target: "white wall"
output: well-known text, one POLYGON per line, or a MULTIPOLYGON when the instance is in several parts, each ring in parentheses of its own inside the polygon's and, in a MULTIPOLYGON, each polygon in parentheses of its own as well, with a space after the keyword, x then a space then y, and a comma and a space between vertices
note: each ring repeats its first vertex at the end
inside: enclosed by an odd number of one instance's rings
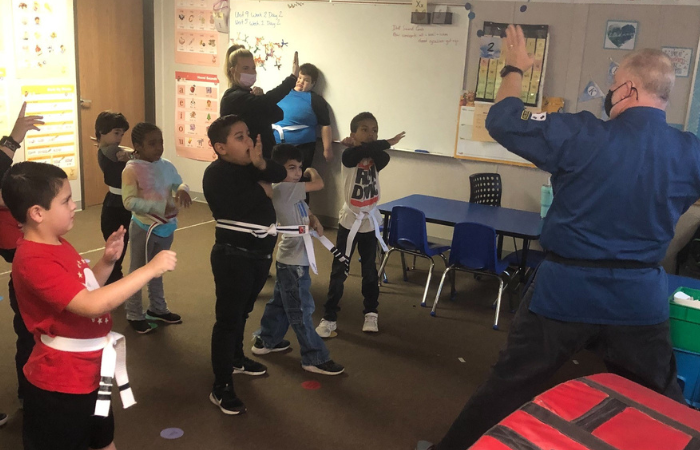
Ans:
MULTIPOLYGON (((547 181, 548 174, 536 169, 501 164, 462 160, 433 155, 420 155, 391 150, 391 162, 381 173, 382 201, 389 201, 416 193, 465 200, 469 198, 469 174, 481 172, 497 172, 501 174, 503 182, 502 206, 531 211, 539 211, 540 186, 547 181)), ((176 157, 174 149, 174 71, 211 72, 210 68, 174 64, 174 7, 171 1, 156 0, 155 12, 156 74, 157 123, 163 128, 166 147, 166 157, 172 160, 188 184, 197 192, 201 192, 202 173, 208 164, 176 157)), ((327 186, 323 191, 312 194, 310 204, 314 213, 331 221, 336 218, 342 203, 340 157, 341 148, 337 143, 334 147, 336 158, 327 164, 318 150, 314 164, 325 180, 327 186)), ((578 74, 567 74, 566 80, 551 80, 547 86, 545 95, 564 96, 571 107, 576 108, 576 101, 581 85, 586 85, 578 70, 578 74), (558 87, 556 92, 552 91, 552 87, 558 87)), ((565 53, 577 52, 583 56, 587 20, 580 21, 579 29, 575 27, 579 20, 568 15, 559 19, 558 24, 563 24, 568 36, 565 53)), ((679 222, 676 238, 669 248, 669 255, 674 255, 690 237, 700 222, 700 208, 694 206, 679 222)), ((571 5, 565 11, 578 17, 583 13, 588 14, 588 5, 571 5)), ((444 237, 449 237, 450 231, 442 227, 433 227, 428 232, 444 237)), ((220 34, 220 60, 223 61, 226 47, 225 35, 220 34)), ((224 70, 220 67, 217 71, 222 82, 220 93, 226 88, 224 70)), ((481 12, 489 11, 498 6, 481 1, 481 12)), ((476 17, 482 20, 498 20, 497 17, 476 17)), ((671 261, 668 257, 667 270, 673 269, 671 261)), ((323 69, 323 62, 311 60, 323 69)), ((562 54, 553 45, 553 54, 562 54)), ((550 53, 550 64, 558 64, 553 58, 550 53)), ((533 3, 529 6, 544 7, 533 3)), ((397 131, 385 130, 390 134, 397 131)), ((380 131, 382 121, 379 116, 380 131)))
MULTIPOLYGON (((20 87, 24 85, 38 85, 71 84, 76 86, 76 94, 78 85, 75 62, 75 37, 73 0, 63 0, 66 6, 66 30, 68 38, 66 40, 66 57, 70 62, 67 73, 62 78, 30 79, 16 79, 14 41, 12 19, 12 2, 8 0, 0 0, 0 56, 0 67, 7 69, 7 77, 5 83, 7 93, 9 129, 0 129, 0 136, 10 134, 12 127, 23 102, 20 87)), ((74 201, 81 207, 81 178, 78 170, 78 179, 70 181, 74 201)), ((80 142, 77 123, 79 118, 79 112, 76 105, 75 127, 76 131, 74 137, 76 143, 80 142)), ((15 162, 25 161, 23 148, 16 152, 14 159, 15 162)), ((76 158, 77 166, 80 167, 80 153, 76 147, 76 158)))

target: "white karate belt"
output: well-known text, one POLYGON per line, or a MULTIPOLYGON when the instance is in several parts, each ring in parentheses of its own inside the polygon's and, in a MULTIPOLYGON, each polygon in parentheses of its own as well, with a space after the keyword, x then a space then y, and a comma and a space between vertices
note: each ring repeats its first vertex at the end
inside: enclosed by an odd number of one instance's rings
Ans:
POLYGON ((285 143, 284 132, 285 130, 290 131, 294 131, 302 129, 309 128, 309 126, 307 125, 292 125, 283 127, 273 123, 272 128, 278 132, 280 139, 280 143, 285 143))
POLYGON ((364 218, 368 215, 374 226, 375 235, 382 249, 386 254, 389 250, 382 237, 379 228, 380 228, 375 216, 371 213, 377 209, 375 208, 367 212, 361 212, 356 214, 348 208, 346 209, 356 215, 356 219, 349 231, 345 253, 346 257, 349 259, 351 253, 354 240, 364 218))
POLYGON ((122 195, 122 191, 120 188, 116 188, 111 186, 108 186, 109 192, 116 195, 122 195))
POLYGON ((100 374, 101 378, 94 415, 98 416, 107 417, 109 413, 113 381, 116 377, 123 408, 128 408, 136 403, 129 382, 126 367, 126 345, 124 336, 115 332, 110 332, 107 336, 93 339, 79 339, 60 337, 51 337, 47 335, 41 335, 41 343, 53 349, 68 352, 88 352, 102 350, 102 357, 100 374))
POLYGON ((176 214, 164 217, 159 216, 154 214, 146 214, 146 216, 154 222, 150 225, 147 231, 145 242, 145 262, 147 263, 149 262, 148 253, 148 243, 151 236, 153 232, 156 227, 168 223, 172 218, 176 217, 176 214))
POLYGON ((329 240, 323 236, 319 236, 316 232, 311 230, 308 225, 301 225, 279 226, 274 224, 267 226, 223 219, 218 219, 215 227, 240 232, 249 233, 258 238, 263 238, 280 234, 285 234, 293 236, 303 237, 309 263, 309 265, 314 273, 318 275, 318 272, 313 245, 311 237, 315 237, 339 260, 349 267, 349 262, 341 252, 337 250, 329 240))

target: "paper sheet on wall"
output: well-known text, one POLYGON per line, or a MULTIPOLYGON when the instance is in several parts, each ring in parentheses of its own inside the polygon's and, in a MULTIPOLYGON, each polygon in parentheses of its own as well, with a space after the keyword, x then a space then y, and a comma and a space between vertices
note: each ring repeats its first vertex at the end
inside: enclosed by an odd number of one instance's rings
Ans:
POLYGON ((472 140, 484 142, 496 142, 490 135, 485 124, 488 113, 492 105, 491 103, 476 102, 475 104, 473 116, 472 140))
POLYGON ((27 102, 26 115, 41 115, 45 124, 40 127, 40 131, 29 131, 23 144, 25 151, 25 160, 48 163, 62 168, 67 174, 70 180, 76 180, 78 176, 76 134, 76 98, 74 85, 30 85, 21 87, 22 99, 27 102))
POLYGON ((69 69, 72 62, 71 57, 72 53, 69 48, 72 38, 69 34, 66 26, 69 21, 66 8, 66 2, 45 2, 12 0, 14 47, 17 78, 55 78, 68 75, 69 69))
POLYGON ((185 72, 176 72, 176 104, 175 137, 177 155, 186 158, 203 161, 213 161, 217 158, 207 136, 207 132, 210 125, 219 115, 219 81, 217 75, 185 72))
POLYGON ((219 66, 218 56, 219 34, 216 28, 213 12, 213 6, 216 0, 177 0, 175 12, 175 63, 208 66, 219 66))
POLYGON ((9 135, 13 124, 11 125, 9 121, 8 111, 7 90, 7 82, 6 69, 0 66, 0 134, 5 135, 9 135))

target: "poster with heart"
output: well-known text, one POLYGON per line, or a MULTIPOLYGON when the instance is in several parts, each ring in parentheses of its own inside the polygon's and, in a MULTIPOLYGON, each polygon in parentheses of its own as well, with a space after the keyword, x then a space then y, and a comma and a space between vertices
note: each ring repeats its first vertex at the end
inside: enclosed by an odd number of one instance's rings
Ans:
POLYGON ((627 50, 633 50, 635 46, 638 29, 638 22, 632 21, 617 21, 611 20, 607 22, 604 44, 604 48, 608 49, 627 50))

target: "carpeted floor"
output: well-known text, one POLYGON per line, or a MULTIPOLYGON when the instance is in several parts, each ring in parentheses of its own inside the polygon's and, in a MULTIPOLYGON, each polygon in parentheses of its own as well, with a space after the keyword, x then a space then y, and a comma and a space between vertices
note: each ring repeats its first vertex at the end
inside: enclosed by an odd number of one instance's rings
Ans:
MULTIPOLYGON (((418 439, 439 440, 469 397, 486 376, 506 338, 512 315, 505 295, 501 317, 501 331, 492 330, 493 311, 490 306, 498 291, 495 281, 476 281, 470 274, 458 273, 456 299, 452 301, 443 293, 437 319, 429 316, 429 309, 419 307, 427 272, 427 264, 419 260, 416 272, 409 272, 409 282, 402 281, 399 255, 392 256, 387 271, 391 283, 380 288, 379 334, 366 334, 361 331, 363 321, 359 266, 354 256, 338 323, 338 337, 326 341, 334 360, 346 366, 346 373, 335 377, 310 374, 301 369, 299 349, 292 331, 286 337, 292 341, 291 350, 255 358, 269 366, 269 374, 262 377, 235 375, 235 389, 248 408, 247 415, 226 416, 207 400, 213 379, 210 361, 210 339, 214 316, 214 284, 208 259, 215 231, 207 205, 199 203, 182 213, 173 248, 178 254, 178 270, 165 276, 166 298, 171 309, 184 317, 182 325, 162 326, 149 335, 138 335, 127 326, 122 307, 114 312, 114 330, 127 335, 129 376, 138 404, 125 411, 115 395, 116 444, 119 449, 221 449, 254 450, 264 449, 411 450, 418 439), (160 438, 161 429, 179 427, 185 434, 175 441, 160 438), (304 390, 303 381, 316 380, 322 385, 318 390, 304 390)), ((10 421, 0 431, 0 450, 21 449, 22 414, 16 396, 12 315, 7 298, 8 265, 1 264, 0 274, 0 331, 0 411, 10 414, 10 421)), ((77 213, 74 229, 66 237, 86 259, 98 260, 103 243, 99 228, 100 206, 77 213)), ((320 274, 312 277, 312 293, 316 301, 315 324, 321 319, 332 258, 320 245, 315 246, 320 274)), ((564 379, 602 371, 604 367, 591 356, 583 353, 562 368, 550 385, 564 379)), ((264 304, 272 294, 274 279, 270 277, 247 324, 247 337, 258 327, 264 304)), ((427 303, 431 306, 444 266, 438 261, 427 303)), ((328 237, 335 241, 335 230, 328 230, 328 237)))

